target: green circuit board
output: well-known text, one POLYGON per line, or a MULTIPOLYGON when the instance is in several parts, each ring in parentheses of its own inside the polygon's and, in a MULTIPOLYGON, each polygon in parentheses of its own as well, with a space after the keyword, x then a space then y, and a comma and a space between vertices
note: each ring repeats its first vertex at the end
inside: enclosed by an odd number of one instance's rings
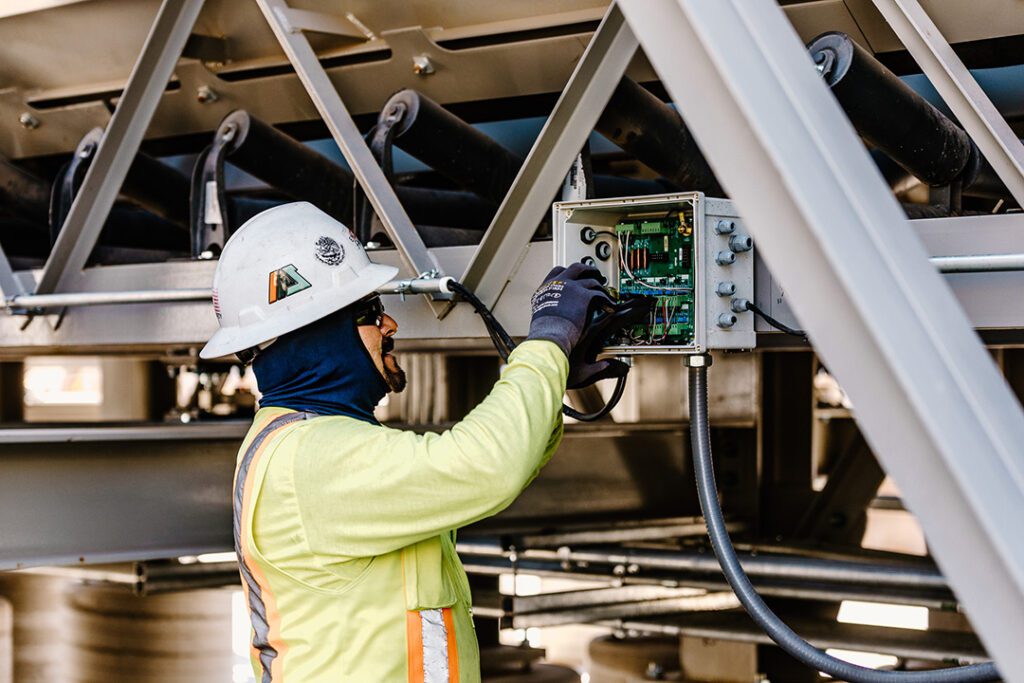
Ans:
POLYGON ((655 218, 647 217, 623 220, 613 228, 619 242, 619 293, 621 297, 638 296, 650 296, 657 300, 650 319, 630 328, 621 342, 630 345, 691 345, 694 340, 694 272, 695 244, 692 213, 686 211, 655 218))

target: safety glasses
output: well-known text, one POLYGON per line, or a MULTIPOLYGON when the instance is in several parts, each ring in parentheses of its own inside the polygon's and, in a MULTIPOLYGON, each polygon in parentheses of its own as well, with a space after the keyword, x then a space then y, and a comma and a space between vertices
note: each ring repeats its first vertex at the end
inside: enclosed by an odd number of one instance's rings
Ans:
POLYGON ((360 300, 353 304, 353 313, 356 325, 359 326, 369 325, 380 327, 383 322, 384 308, 379 295, 375 294, 360 300))

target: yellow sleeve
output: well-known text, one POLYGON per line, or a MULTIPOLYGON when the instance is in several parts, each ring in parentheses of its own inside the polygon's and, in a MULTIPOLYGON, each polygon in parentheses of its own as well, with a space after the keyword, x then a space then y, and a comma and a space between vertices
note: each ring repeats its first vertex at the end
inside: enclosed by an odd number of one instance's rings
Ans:
POLYGON ((568 371, 568 360, 556 344, 540 340, 523 342, 511 355, 507 366, 489 395, 467 417, 443 433, 418 434, 364 423, 346 418, 317 418, 302 430, 293 461, 295 493, 311 552, 340 558, 373 556, 386 553, 491 516, 508 506, 534 478, 560 444, 563 427, 561 409, 568 371))

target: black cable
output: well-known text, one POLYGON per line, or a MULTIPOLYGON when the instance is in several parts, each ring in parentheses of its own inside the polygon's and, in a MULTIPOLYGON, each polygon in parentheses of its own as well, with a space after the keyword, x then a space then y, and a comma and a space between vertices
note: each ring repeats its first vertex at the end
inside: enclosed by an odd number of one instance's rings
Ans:
POLYGON ((621 376, 617 378, 615 386, 611 395, 605 405, 599 410, 593 413, 581 413, 569 406, 563 404, 563 414, 581 421, 595 421, 607 415, 617 404, 621 398, 625 388, 626 376, 621 376))
POLYGON ((476 312, 482 319, 493 343, 503 361, 507 361, 510 354, 516 345, 513 340, 493 314, 473 292, 457 281, 451 281, 449 287, 472 305, 476 312))
POLYGON ((900 683, 917 682, 940 683, 977 683, 1002 680, 992 662, 938 670, 910 672, 881 671, 851 664, 831 656, 807 643, 774 614, 756 591, 742 568, 726 528, 723 513, 718 500, 711 453, 707 399, 707 366, 689 368, 689 394, 691 447, 701 508, 714 551, 727 581, 750 616, 782 650, 810 668, 851 683, 900 683))
POLYGON ((790 335, 802 338, 805 341, 807 341, 807 336, 805 331, 789 327, 771 316, 757 306, 752 301, 746 300, 745 308, 762 318, 770 325, 778 330, 790 335))
MULTIPOLYGON (((516 346, 514 341, 494 315, 473 292, 460 283, 454 280, 449 283, 449 288, 473 306, 476 313, 481 316, 492 342, 503 361, 508 361, 509 356, 516 346)), ((604 417, 613 410, 621 398, 625 387, 625 376, 618 378, 611 397, 601 409, 593 413, 581 413, 569 406, 563 405, 562 410, 565 415, 584 422, 595 421, 604 417)))

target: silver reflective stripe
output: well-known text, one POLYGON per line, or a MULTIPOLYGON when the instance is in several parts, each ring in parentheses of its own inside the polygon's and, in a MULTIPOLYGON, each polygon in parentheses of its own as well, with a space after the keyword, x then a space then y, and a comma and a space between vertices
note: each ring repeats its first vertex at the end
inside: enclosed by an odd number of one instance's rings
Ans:
POLYGON ((279 428, 296 421, 308 418, 308 413, 288 413, 274 419, 257 434, 241 459, 236 476, 233 500, 233 526, 235 550, 238 558, 240 573, 247 589, 250 618, 253 629, 253 646, 258 650, 262 671, 261 683, 271 683, 271 664, 278 655, 277 651, 269 642, 269 626, 261 588, 247 565, 248 561, 241 544, 241 525, 244 514, 243 507, 245 485, 253 459, 266 439, 279 428))
POLYGON ((420 611, 422 627, 422 643, 423 651, 424 683, 449 683, 448 637, 442 609, 431 609, 420 611))

